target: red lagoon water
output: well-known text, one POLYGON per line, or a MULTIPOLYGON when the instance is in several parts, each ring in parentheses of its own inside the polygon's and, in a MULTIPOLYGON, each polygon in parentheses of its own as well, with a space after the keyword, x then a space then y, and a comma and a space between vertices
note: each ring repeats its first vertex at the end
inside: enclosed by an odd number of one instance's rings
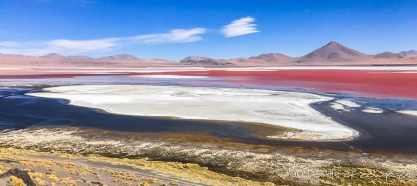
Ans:
MULTIPOLYGON (((124 77, 132 75, 173 75, 196 76, 201 76, 216 77, 217 82, 231 83, 240 85, 244 85, 252 87, 260 86, 310 88, 322 91, 348 93, 356 95, 363 95, 369 97, 385 98, 389 97, 417 99, 417 72, 405 73, 402 71, 374 70, 334 70, 300 69, 292 70, 244 71, 232 70, 181 71, 171 72, 136 72, 132 73, 124 72, 109 74, 104 73, 102 74, 98 73, 94 74, 84 73, 60 73, 44 74, 22 75, 0 75, 0 79, 31 79, 69 78, 84 76, 94 76, 98 78, 109 76, 114 76, 124 77)), ((204 79, 188 80, 204 83, 204 79)))
POLYGON ((398 71, 345 70, 284 70, 262 71, 239 71, 217 70, 209 70, 207 71, 193 71, 171 72, 136 73, 134 75, 176 75, 199 76, 219 77, 222 81, 239 84, 246 85, 284 86, 288 86, 306 88, 312 88, 324 91, 339 92, 352 92, 358 94, 371 95, 385 97, 396 97, 417 99, 417 73, 405 73, 398 71), (222 77, 230 77, 228 78, 221 78, 222 77))

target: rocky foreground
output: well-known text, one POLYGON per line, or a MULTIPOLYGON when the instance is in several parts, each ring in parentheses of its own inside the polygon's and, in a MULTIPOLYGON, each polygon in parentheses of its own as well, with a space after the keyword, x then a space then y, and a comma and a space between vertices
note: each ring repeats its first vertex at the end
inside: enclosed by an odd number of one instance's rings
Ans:
MULTIPOLYGON (((173 177, 171 175, 160 173, 156 174, 150 171, 142 169, 135 169, 125 165, 119 164, 113 164, 117 161, 112 161, 112 163, 105 163, 106 159, 100 159, 93 157, 88 158, 79 156, 75 156, 67 154, 47 153, 39 153, 32 151, 0 148, 0 169, 2 173, 0 176, 0 185, 8 185, 8 184, 33 186, 40 185, 44 186, 49 185, 53 186, 58 185, 97 185, 101 186, 110 185, 129 185, 152 186, 160 186, 195 185, 207 185, 200 182, 196 182, 188 181, 173 177)), ((165 166, 168 167, 195 166, 193 165, 185 165, 178 163, 165 166)))
MULTIPOLYGON (((154 179, 163 180, 157 175, 166 175, 170 178, 158 183, 162 185, 174 180, 182 181, 182 185, 281 185, 289 184, 294 185, 390 185, 416 185, 417 165, 417 157, 370 154, 354 152, 341 152, 321 150, 293 148, 280 148, 265 146, 248 145, 206 137, 205 140, 193 141, 191 137, 183 136, 158 135, 151 137, 137 134, 65 127, 57 128, 33 128, 14 131, 4 131, 0 136, 2 167, 3 172, 16 167, 16 166, 23 170, 27 168, 33 179, 39 178, 52 185, 52 181, 47 177, 55 168, 63 166, 50 165, 41 173, 44 177, 31 174, 31 167, 19 166, 27 164, 41 152, 47 152, 43 159, 32 162, 38 167, 45 161, 58 154, 66 159, 77 159, 78 163, 104 162, 120 163, 138 168, 129 170, 138 173, 152 171, 154 179)), ((112 185, 119 181, 126 181, 111 173, 105 176, 110 179, 112 185)), ((71 175, 79 175, 82 171, 72 165, 73 169, 67 167, 71 175)), ((103 183, 96 177, 88 181, 103 183)), ((93 166, 99 165, 90 165, 88 169, 92 174, 93 166)), ((142 184, 141 176, 139 181, 129 184, 142 184)), ((80 185, 88 182, 76 183, 80 185)), ((97 172, 102 170, 96 167, 97 172)))

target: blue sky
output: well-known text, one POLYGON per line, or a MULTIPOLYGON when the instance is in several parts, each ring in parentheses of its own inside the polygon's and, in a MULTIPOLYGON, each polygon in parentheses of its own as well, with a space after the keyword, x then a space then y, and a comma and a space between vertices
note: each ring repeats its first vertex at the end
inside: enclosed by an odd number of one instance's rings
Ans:
POLYGON ((128 53, 144 59, 160 58, 178 60, 191 55, 225 59, 229 58, 248 57, 266 53, 277 52, 296 57, 306 54, 332 41, 336 41, 346 46, 368 54, 373 54, 386 51, 397 52, 406 50, 417 49, 417 0, 373 0, 359 1, 327 0, 253 0, 176 0, 51 0, 0 0, 0 53, 18 53, 38 56, 53 52, 68 55, 84 55, 95 57, 124 53, 128 53))

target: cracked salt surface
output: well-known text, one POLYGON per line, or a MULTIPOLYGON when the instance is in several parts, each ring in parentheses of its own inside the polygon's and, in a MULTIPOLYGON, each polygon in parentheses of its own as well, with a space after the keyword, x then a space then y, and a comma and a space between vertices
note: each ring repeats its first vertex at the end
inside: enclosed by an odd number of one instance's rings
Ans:
MULTIPOLYGON (((27 95, 50 98, 57 98, 70 100, 70 104, 80 106, 96 108, 105 110, 111 113, 127 115, 148 116, 159 116, 176 117, 186 119, 198 119, 255 122, 275 125, 303 130, 300 132, 292 132, 287 134, 285 138, 307 140, 320 140, 349 139, 357 136, 359 132, 338 123, 326 117, 309 106, 309 104, 317 102, 332 100, 333 98, 314 94, 265 90, 229 88, 162 86, 134 85, 81 85, 79 86, 65 86, 48 88, 42 89, 46 92, 29 93, 27 95)), ((277 136, 267 136, 273 138, 282 138, 277 136)))

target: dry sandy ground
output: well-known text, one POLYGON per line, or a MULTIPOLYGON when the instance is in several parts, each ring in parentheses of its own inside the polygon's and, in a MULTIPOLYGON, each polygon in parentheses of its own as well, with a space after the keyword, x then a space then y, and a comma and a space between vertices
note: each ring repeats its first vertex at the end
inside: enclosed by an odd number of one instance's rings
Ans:
POLYGON ((82 85, 78 86, 68 86, 45 88, 42 92, 30 93, 26 95, 41 97, 66 99, 73 105, 96 108, 112 113, 125 115, 156 116, 174 117, 186 119, 220 120, 264 123, 302 130, 302 132, 295 132, 287 133, 284 137, 280 136, 268 136, 274 138, 306 140, 347 140, 358 136, 358 132, 334 121, 319 113, 308 105, 312 103, 331 100, 333 98, 305 93, 290 92, 250 89, 222 88, 208 87, 151 86, 140 85, 82 85))
MULTIPOLYGON (((38 185, 51 185, 72 185, 86 186, 90 185, 127 186, 153 186, 206 185, 271 185, 273 184, 250 181, 238 178, 234 178, 212 172, 195 164, 184 164, 176 162, 168 163, 156 161, 146 161, 146 159, 126 160, 128 159, 109 158, 94 156, 84 156, 59 153, 40 153, 35 151, 6 148, 0 148, 0 172, 4 173, 9 170, 17 168, 28 172, 33 181, 38 185), (171 173, 175 171, 184 175, 183 178, 171 173)), ((0 185, 19 185, 20 180, 10 177, 0 178, 0 185)))

